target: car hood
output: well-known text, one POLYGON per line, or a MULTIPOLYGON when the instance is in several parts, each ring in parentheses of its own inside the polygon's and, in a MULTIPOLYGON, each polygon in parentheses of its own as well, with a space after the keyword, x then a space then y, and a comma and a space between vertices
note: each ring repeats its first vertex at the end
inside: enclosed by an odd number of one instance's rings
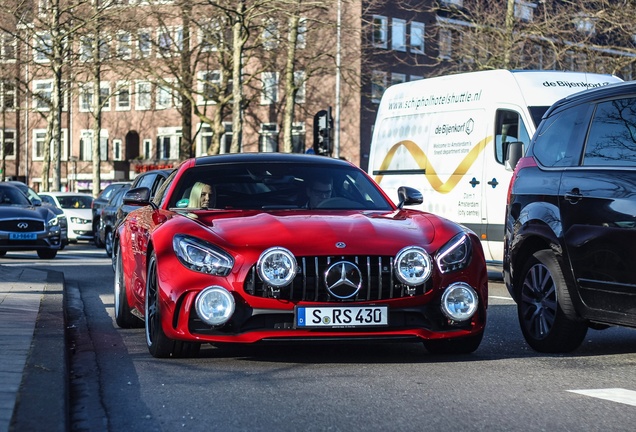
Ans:
POLYGON ((49 210, 40 206, 27 206, 12 205, 8 206, 0 206, 0 219, 22 219, 26 218, 31 219, 49 219, 49 215, 51 214, 49 210))
MULTIPOLYGON (((239 218, 233 211, 226 214, 203 212, 196 214, 196 220, 216 238, 215 243, 234 248, 247 247, 261 249, 273 246, 280 246, 288 248, 295 254, 329 254, 342 248, 342 254, 395 254, 403 247, 409 245, 418 245, 424 247, 433 243, 439 230, 440 219, 429 214, 405 211, 393 212, 359 212, 312 214, 289 212, 254 213, 242 212, 239 218)), ((451 225, 446 225, 452 230, 451 225)))

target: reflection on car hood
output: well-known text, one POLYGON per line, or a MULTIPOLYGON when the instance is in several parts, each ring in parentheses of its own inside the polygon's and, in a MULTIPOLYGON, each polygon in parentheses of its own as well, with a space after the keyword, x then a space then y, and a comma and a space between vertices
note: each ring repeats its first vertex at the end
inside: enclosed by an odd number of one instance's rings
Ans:
POLYGON ((236 212, 197 212, 198 220, 208 228, 211 232, 230 245, 238 247, 246 246, 266 248, 273 245, 294 247, 297 253, 323 254, 333 252, 335 243, 342 242, 346 243, 346 253, 360 254, 367 253, 372 254, 382 253, 393 254, 399 245, 427 245, 432 243, 435 237, 436 229, 432 222, 439 219, 430 217, 426 214, 396 211, 398 212, 350 212, 346 214, 310 214, 298 212, 274 212, 270 213, 244 212, 238 218, 236 212))
POLYGON ((48 209, 39 206, 33 207, 22 206, 12 205, 6 206, 2 205, 4 206, 0 206, 0 219, 18 219, 22 218, 41 219, 49 220, 49 215, 51 214, 48 209))

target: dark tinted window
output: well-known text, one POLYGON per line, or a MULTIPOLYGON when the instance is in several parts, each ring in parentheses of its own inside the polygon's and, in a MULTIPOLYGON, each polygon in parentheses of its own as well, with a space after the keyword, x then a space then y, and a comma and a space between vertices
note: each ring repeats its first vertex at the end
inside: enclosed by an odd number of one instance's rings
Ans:
POLYGON ((583 123, 583 111, 587 108, 586 104, 558 112, 545 119, 537 133, 536 140, 533 150, 533 154, 540 163, 545 166, 570 166, 577 165, 581 154, 581 146, 571 146, 573 137, 580 131, 583 123))
POLYGON ((584 165, 589 166, 636 166, 636 98, 609 101, 598 104, 592 120, 586 146, 584 165))

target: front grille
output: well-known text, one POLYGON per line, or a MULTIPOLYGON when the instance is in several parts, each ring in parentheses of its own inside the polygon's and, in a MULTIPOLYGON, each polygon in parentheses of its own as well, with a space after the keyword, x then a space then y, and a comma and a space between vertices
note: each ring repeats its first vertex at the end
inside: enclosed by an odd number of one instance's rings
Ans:
POLYGON ((290 285, 279 289, 274 289, 266 285, 259 277, 255 266, 251 268, 244 284, 245 292, 254 296, 294 301, 331 302, 354 301, 358 302, 400 298, 424 294, 431 281, 415 287, 409 287, 401 283, 394 275, 394 264, 392 256, 318 256, 314 257, 297 257, 300 270, 290 285), (360 269, 362 277, 362 287, 354 297, 343 299, 331 295, 327 289, 324 275, 330 265, 342 261, 353 263, 360 269))
POLYGON ((41 220, 22 219, 18 220, 0 220, 0 231, 19 232, 39 232, 44 231, 44 224, 41 220), (20 224, 27 224, 27 227, 17 226, 20 224))

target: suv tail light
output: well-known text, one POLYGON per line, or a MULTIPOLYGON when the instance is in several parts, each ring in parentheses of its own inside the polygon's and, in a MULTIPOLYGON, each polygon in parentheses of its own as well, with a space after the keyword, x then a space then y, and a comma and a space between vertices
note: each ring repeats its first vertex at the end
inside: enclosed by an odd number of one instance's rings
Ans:
POLYGON ((538 166, 536 162, 533 157, 522 157, 518 162, 515 168, 511 179, 509 185, 507 196, 507 206, 510 202, 513 185, 520 171, 525 168, 538 166))

